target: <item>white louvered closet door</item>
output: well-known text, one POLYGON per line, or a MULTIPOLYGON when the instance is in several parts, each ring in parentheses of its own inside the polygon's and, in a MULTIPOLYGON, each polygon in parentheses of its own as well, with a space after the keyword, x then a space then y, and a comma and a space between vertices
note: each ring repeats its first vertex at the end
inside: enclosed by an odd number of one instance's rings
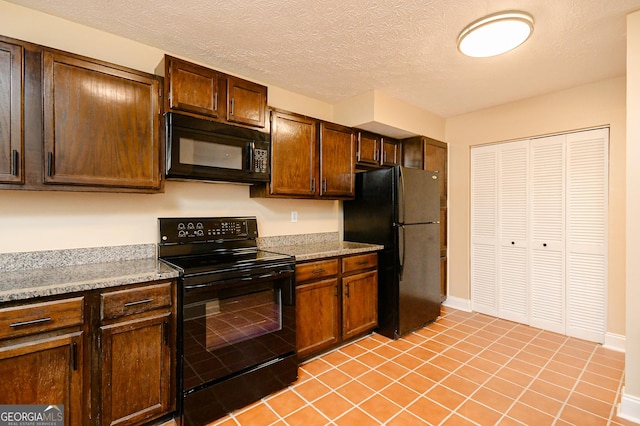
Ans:
POLYGON ((565 333, 565 190, 565 134, 530 140, 530 183, 531 199, 530 222, 530 294, 530 325, 560 333, 565 333))
POLYGON ((471 304, 474 311, 494 316, 498 314, 497 272, 496 266, 497 260, 497 150, 495 146, 478 147, 471 149, 471 304))
POLYGON ((528 185, 529 179, 528 168, 529 140, 498 144, 498 317, 523 323, 528 323, 528 298, 528 237, 527 233, 528 209, 528 185))
POLYGON ((603 343, 606 330, 606 312, 607 254, 608 168, 608 129, 599 129, 567 135, 567 273, 566 278, 567 300, 567 335, 603 343))

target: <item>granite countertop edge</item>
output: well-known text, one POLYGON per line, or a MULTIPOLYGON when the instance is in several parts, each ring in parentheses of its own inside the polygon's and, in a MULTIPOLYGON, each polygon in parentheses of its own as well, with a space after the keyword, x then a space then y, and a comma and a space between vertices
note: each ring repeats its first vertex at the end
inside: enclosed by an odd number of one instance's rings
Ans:
MULTIPOLYGON (((70 295, 81 292, 175 278, 179 277, 179 272, 155 258, 155 246, 150 244, 115 247, 109 247, 25 253, 6 254, 0 255, 6 268, 0 271, 0 303, 33 299, 40 297, 70 295)), ((308 235, 278 237, 265 240, 268 244, 260 249, 292 256, 299 262, 378 251, 384 249, 382 245, 361 243, 337 240, 337 233, 325 233, 308 235)))
POLYGON ((99 289, 111 288, 125 285, 177 278, 180 272, 153 258, 67 266, 56 268, 43 268, 19 270, 4 273, 0 280, 0 303, 32 299, 47 296, 70 295, 74 293, 99 289))
POLYGON ((340 256, 351 255, 379 251, 385 247, 381 245, 344 241, 334 241, 332 242, 327 242, 281 246, 264 247, 264 250, 290 255, 295 257, 296 262, 315 260, 340 256))

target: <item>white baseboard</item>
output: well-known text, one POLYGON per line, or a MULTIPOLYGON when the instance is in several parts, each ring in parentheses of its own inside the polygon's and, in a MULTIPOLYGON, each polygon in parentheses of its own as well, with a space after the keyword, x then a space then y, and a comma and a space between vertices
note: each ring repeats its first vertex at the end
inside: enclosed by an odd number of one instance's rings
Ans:
POLYGON ((451 296, 447 296, 447 299, 443 302, 443 306, 464 311, 467 312, 471 312, 471 301, 467 299, 459 298, 451 296))
POLYGON ((603 347, 613 350, 621 352, 625 352, 626 342, 626 336, 617 334, 606 332, 603 347))
POLYGON ((632 395, 625 394, 625 390, 623 387, 623 393, 620 404, 618 410, 618 416, 625 419, 635 423, 640 423, 640 398, 632 395))

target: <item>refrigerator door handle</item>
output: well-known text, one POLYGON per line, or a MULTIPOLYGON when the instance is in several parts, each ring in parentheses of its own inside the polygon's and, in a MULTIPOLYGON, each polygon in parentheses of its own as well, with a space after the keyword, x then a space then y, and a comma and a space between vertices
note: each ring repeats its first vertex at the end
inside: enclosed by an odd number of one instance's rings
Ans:
POLYGON ((403 172, 403 168, 400 166, 398 166, 398 178, 399 182, 398 183, 398 216, 399 214, 398 222, 404 224, 405 222, 405 188, 403 172))
POLYGON ((399 237, 399 262, 400 270, 399 272, 400 276, 400 280, 402 280, 403 273, 404 269, 405 257, 405 239, 404 232, 405 230, 403 225, 398 225, 399 237))

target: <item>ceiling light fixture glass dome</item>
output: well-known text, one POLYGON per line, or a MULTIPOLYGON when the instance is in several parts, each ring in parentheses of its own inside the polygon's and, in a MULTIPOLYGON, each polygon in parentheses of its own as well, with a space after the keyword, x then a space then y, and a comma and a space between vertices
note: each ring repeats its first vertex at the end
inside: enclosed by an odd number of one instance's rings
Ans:
POLYGON ((532 16, 527 13, 519 11, 506 11, 490 15, 473 22, 464 29, 459 35, 457 44, 459 51, 468 56, 475 57, 488 57, 498 55, 511 50, 525 42, 532 35, 534 22, 532 16))

